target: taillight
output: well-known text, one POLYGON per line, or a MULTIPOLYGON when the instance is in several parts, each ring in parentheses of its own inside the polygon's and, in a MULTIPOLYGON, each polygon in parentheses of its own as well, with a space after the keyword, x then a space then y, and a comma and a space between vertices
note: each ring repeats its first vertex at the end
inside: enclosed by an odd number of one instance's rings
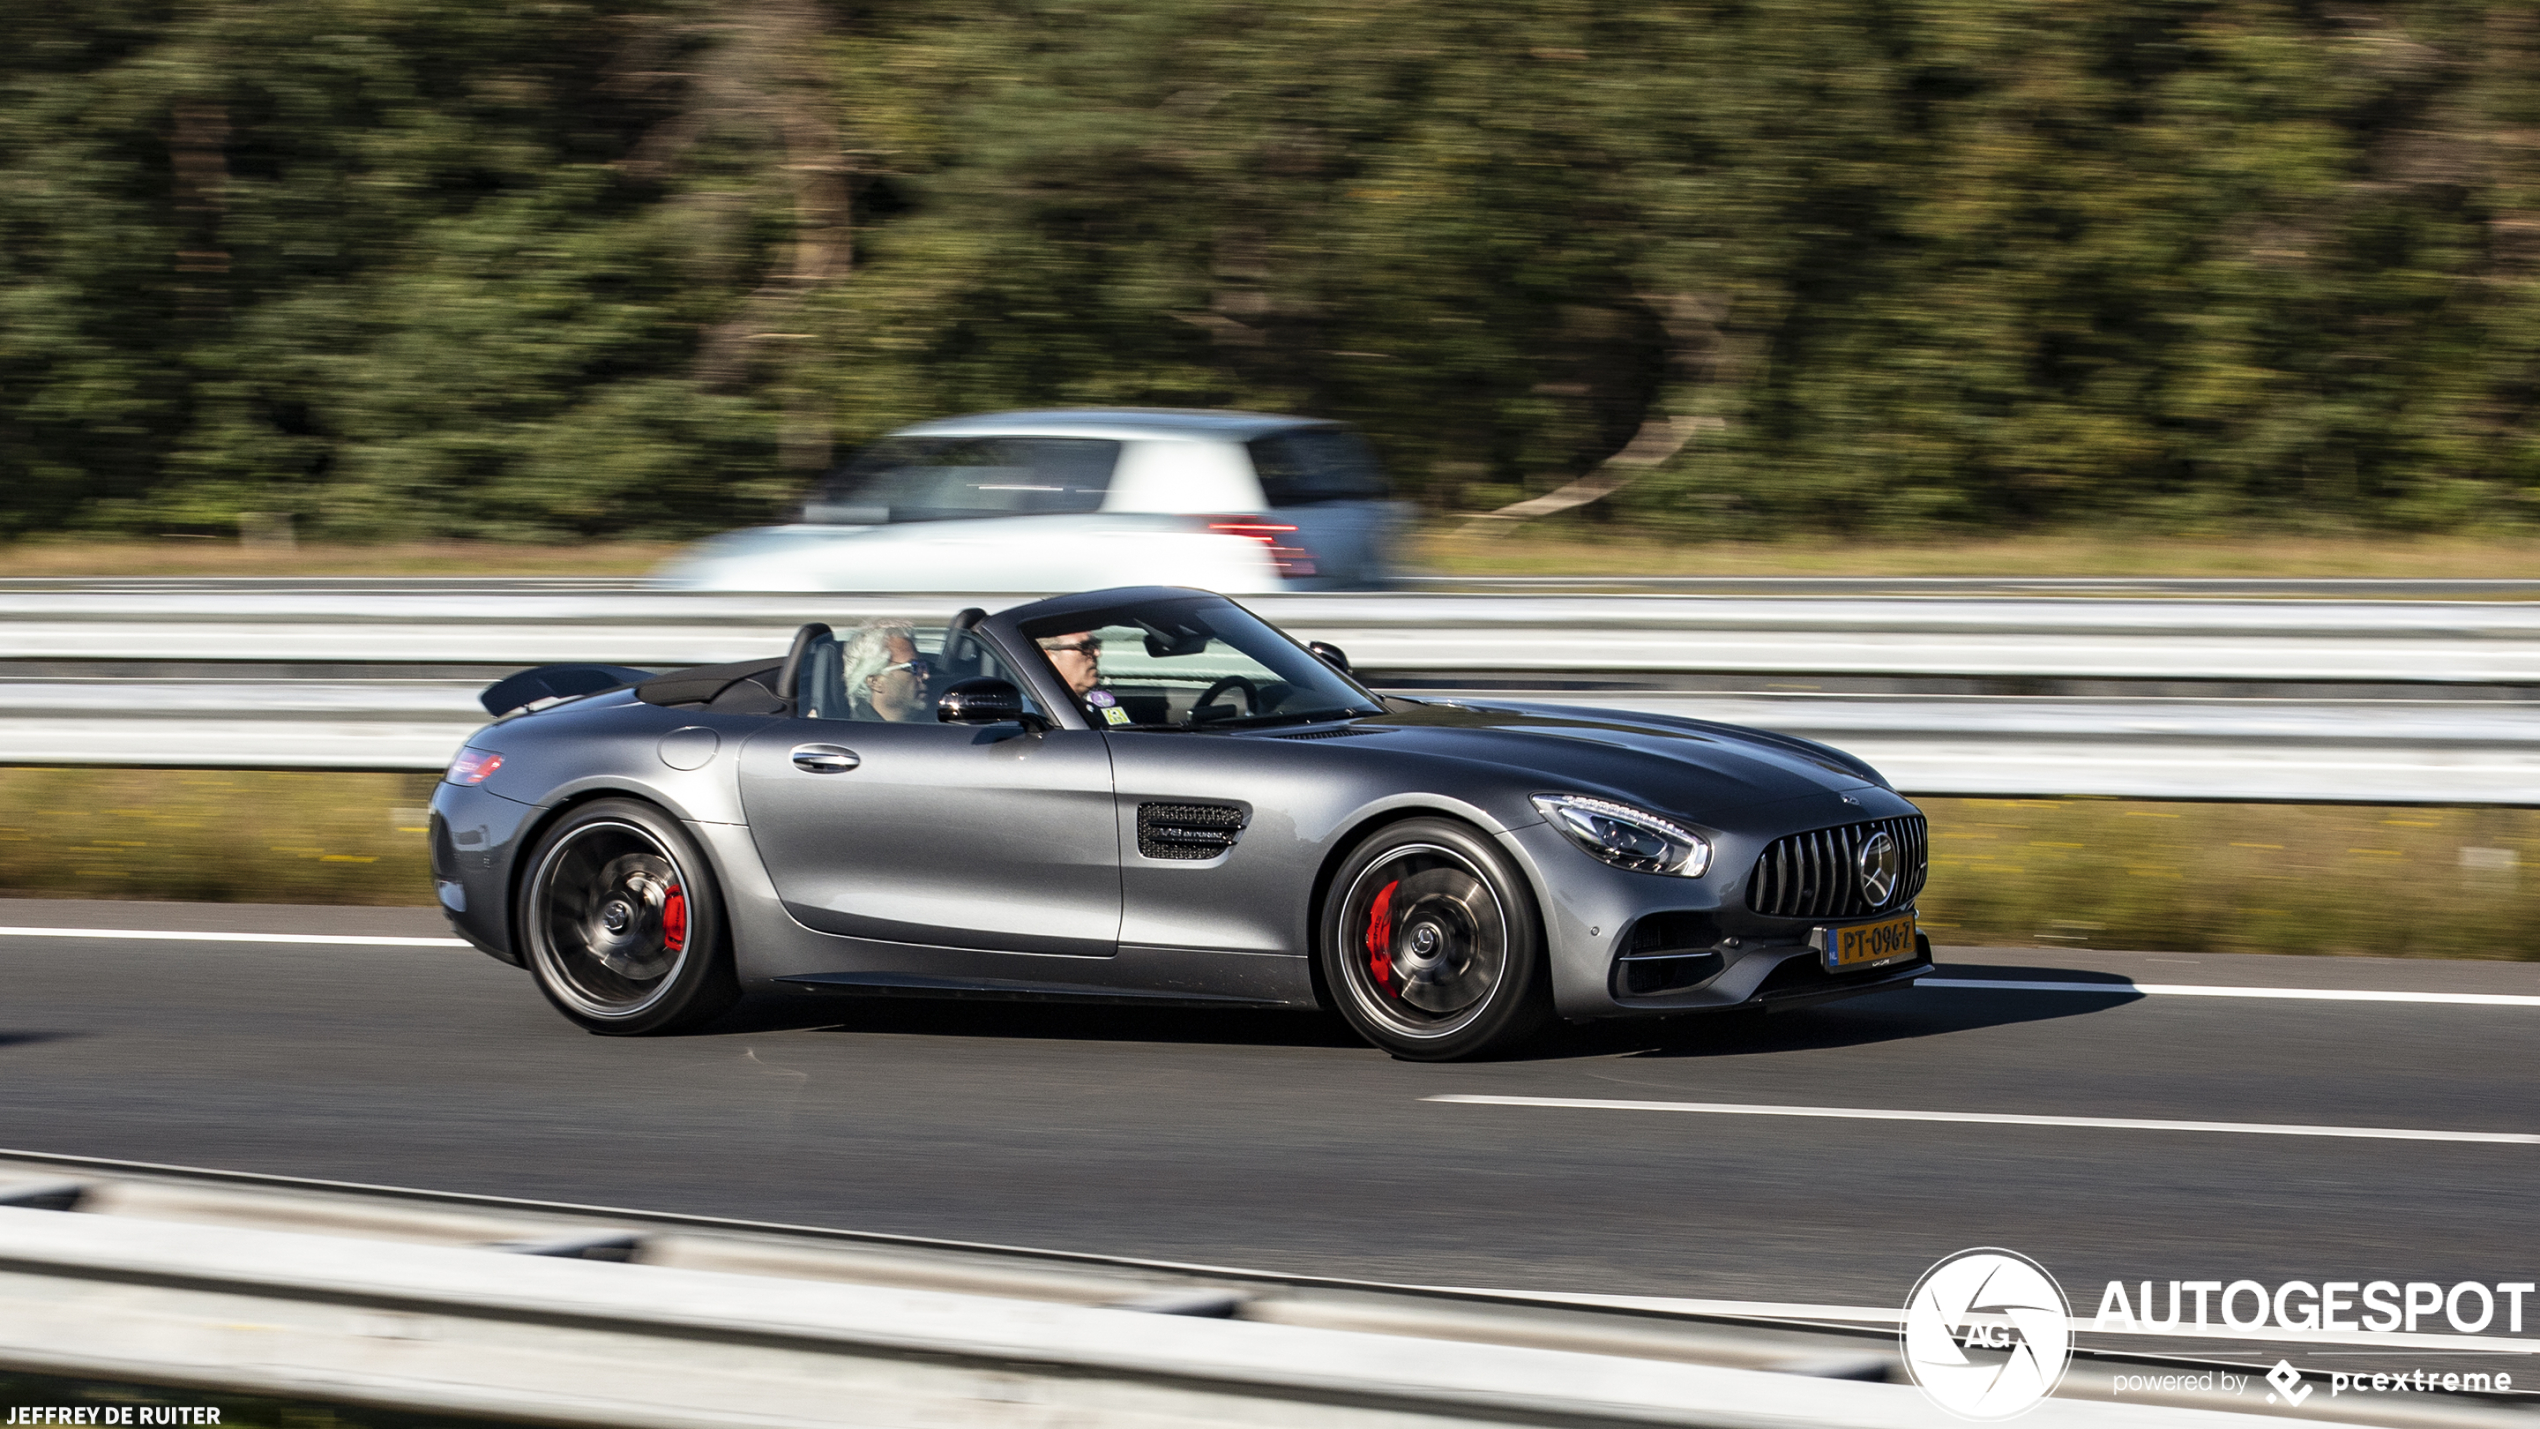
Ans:
POLYGON ((504 758, 500 753, 468 747, 462 749, 451 763, 445 773, 445 780, 456 785, 479 785, 502 766, 504 758))
POLYGON ((1209 517, 1208 528, 1212 533, 1238 536, 1261 541, 1278 574, 1287 578, 1310 577, 1317 573, 1314 557, 1297 536, 1298 528, 1292 524, 1278 523, 1251 516, 1209 517))

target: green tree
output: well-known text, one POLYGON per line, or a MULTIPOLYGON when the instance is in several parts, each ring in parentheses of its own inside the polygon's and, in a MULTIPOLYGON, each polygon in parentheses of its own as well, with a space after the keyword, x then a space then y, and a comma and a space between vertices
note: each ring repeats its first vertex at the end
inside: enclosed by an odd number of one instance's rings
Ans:
POLYGON ((2440 0, 2371 12, 2283 0, 1898 0, 1869 8, 1808 0, 1405 0, 1401 3, 1019 0, 551 0, 75 0, 22 17, 0 84, 0 529, 228 529, 244 513, 281 513, 335 534, 555 537, 691 531, 773 516, 836 449, 917 417, 1029 403, 1236 405, 1331 414, 1363 424, 1411 490, 1440 510, 1487 508, 1552 489, 1610 494, 1579 517, 1691 534, 1894 533, 2107 520, 2199 527, 2324 523, 2416 529, 2530 519, 2540 306, 2540 16, 2504 0, 2440 0))

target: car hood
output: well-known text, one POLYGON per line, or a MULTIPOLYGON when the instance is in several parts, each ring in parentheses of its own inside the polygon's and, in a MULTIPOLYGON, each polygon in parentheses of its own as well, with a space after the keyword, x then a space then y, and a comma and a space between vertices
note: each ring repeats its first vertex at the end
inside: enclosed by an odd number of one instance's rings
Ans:
POLYGON ((1485 763, 1501 770, 1526 770, 1537 776, 1544 792, 1595 793, 1699 822, 1756 804, 1867 787, 1889 787, 1873 768, 1855 757, 1805 739, 1749 728, 1656 714, 1535 704, 1429 702, 1405 707, 1361 725, 1394 730, 1393 748, 1485 763))

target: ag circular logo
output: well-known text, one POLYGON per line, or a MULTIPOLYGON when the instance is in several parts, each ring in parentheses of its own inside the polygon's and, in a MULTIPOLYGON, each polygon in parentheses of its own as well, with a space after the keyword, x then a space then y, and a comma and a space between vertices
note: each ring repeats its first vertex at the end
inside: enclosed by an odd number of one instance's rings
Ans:
POLYGON ((2004 1420, 2022 1414, 2052 1393, 2068 1367, 2072 1350, 2069 1304, 2052 1276, 2034 1261, 2010 1251, 1981 1247, 1960 1252, 1933 1266, 1916 1285, 1905 1307, 1901 1335, 1904 1362, 1913 1381, 1942 1409, 1972 1420, 2004 1420))
POLYGON ((1884 906, 1895 891, 1901 869, 1900 851, 1894 838, 1884 831, 1874 833, 1861 845, 1856 858, 1859 887, 1872 908, 1884 906))

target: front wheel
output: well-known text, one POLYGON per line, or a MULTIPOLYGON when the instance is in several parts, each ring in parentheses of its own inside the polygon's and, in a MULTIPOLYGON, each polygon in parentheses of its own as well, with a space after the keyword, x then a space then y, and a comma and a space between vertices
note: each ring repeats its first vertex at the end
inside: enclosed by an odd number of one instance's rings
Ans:
POLYGON ((1418 819, 1387 826, 1360 845, 1338 871, 1323 909, 1319 940, 1323 971, 1341 1015, 1368 1041, 1402 1059, 1444 1061, 1504 1051, 1534 1034, 1551 1015, 1539 915, 1523 879, 1491 842, 1464 825, 1441 819, 1418 819))
POLYGON ((532 853, 520 896, 517 925, 530 969, 544 994, 564 1015, 589 1031, 605 1035, 637 1035, 685 1030, 713 1020, 738 1000, 719 899, 702 853, 674 818, 647 803, 609 798, 573 810, 549 830, 532 853))

